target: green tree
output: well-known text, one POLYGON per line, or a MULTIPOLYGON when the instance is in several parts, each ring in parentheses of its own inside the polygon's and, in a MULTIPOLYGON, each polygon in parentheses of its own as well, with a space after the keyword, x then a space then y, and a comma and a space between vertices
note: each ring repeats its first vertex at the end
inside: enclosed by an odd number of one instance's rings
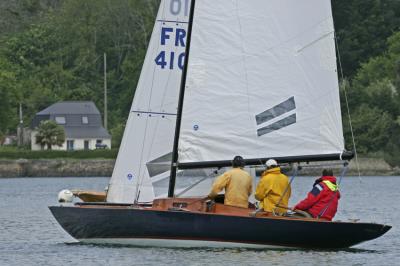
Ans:
POLYGON ((36 135, 36 143, 41 145, 41 146, 43 150, 46 145, 48 150, 52 150, 52 145, 62 146, 65 140, 65 135, 64 128, 55 122, 51 120, 45 120, 40 123, 37 129, 38 131, 36 135))
POLYGON ((0 57, 0 131, 6 133, 16 127, 18 122, 17 113, 17 95, 18 90, 16 84, 15 74, 12 70, 9 64, 0 57))
POLYGON ((3 36, 7 36, 19 31, 21 31, 27 28, 32 24, 43 19, 50 10, 58 9, 63 1, 61 0, 9 0, 5 1, 0 1, 0 40, 3 36))
MULTIPOLYGON (((375 107, 372 108, 365 104, 363 104, 355 111, 352 117, 352 123, 354 131, 355 139, 356 144, 358 152, 365 154, 373 152, 381 151, 385 149, 387 144, 391 137, 391 132, 395 126, 393 120, 389 114, 375 107)), ((346 127, 344 132, 347 140, 351 140, 351 135, 350 131, 348 127, 346 127)), ((348 145, 352 142, 347 141, 348 145)))
MULTIPOLYGON (((357 148, 361 153, 378 152, 383 152, 386 159, 392 162, 400 162, 394 159, 400 155, 400 141, 398 141, 398 135, 400 131, 400 59, 400 32, 396 32, 387 39, 387 50, 380 55, 370 58, 367 62, 362 64, 355 76, 350 82, 346 82, 350 108, 357 148)), ((347 114, 343 112, 343 122, 347 148, 352 144, 347 114)), ((342 106, 346 106, 343 101, 342 106)))
POLYGON ((123 124, 119 124, 119 126, 115 127, 111 130, 112 140, 112 147, 115 148, 119 148, 120 144, 121 143, 124 131, 124 126, 123 124))
POLYGON ((385 52, 387 48, 386 40, 396 31, 400 30, 400 1, 396 0, 333 0, 332 3, 335 26, 345 75, 352 78, 361 64, 367 62, 369 58, 377 56, 385 52))

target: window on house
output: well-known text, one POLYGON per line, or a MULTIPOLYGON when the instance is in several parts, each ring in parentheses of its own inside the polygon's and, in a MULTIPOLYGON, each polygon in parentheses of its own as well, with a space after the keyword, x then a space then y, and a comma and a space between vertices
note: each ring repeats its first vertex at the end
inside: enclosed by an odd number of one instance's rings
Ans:
POLYGON ((74 140, 67 140, 67 150, 74 150, 74 140))
POLYGON ((64 116, 56 116, 55 119, 56 123, 59 124, 66 124, 66 120, 64 116))
POLYGON ((82 116, 82 124, 88 124, 88 117, 86 116, 82 116))

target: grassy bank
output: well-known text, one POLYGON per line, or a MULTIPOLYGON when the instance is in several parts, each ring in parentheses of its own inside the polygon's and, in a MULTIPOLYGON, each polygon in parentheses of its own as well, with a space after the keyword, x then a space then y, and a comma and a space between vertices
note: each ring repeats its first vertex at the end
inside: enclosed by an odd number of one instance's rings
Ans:
POLYGON ((105 149, 89 150, 67 151, 56 151, 52 150, 48 151, 47 150, 39 151, 31 151, 31 150, 14 147, 0 147, 0 159, 7 159, 11 160, 16 159, 114 159, 117 157, 118 149, 105 149))

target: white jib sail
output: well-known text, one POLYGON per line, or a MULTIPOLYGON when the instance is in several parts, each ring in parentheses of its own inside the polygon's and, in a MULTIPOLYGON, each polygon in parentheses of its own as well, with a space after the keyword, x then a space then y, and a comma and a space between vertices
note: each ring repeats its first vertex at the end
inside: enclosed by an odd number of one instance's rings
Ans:
POLYGON ((188 17, 190 0, 162 0, 160 6, 138 84, 114 169, 110 182, 107 197, 107 202, 132 203, 136 200, 143 202, 153 201, 155 195, 152 183, 159 178, 165 178, 169 173, 175 126, 178 95, 181 79, 181 75, 184 62, 188 17))
POLYGON ((204 0, 196 1, 183 112, 179 149, 179 162, 229 160, 238 155, 249 158, 328 154, 342 152, 344 148, 337 73, 333 21, 330 0, 253 0, 249 1, 237 0, 204 0))

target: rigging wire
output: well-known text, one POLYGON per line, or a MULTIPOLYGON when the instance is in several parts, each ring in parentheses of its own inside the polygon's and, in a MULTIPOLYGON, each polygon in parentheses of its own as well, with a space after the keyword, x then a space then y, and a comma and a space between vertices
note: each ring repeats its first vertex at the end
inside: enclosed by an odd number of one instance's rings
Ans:
POLYGON ((358 175, 360 182, 362 181, 361 178, 360 168, 358 159, 358 155, 356 147, 354 133, 350 112, 346 87, 346 83, 344 77, 341 59, 340 50, 338 44, 337 36, 335 31, 334 37, 336 45, 336 49, 338 54, 338 59, 340 71, 340 73, 342 81, 345 100, 349 122, 350 129, 352 138, 353 146, 356 162, 357 169, 358 175))
MULTIPOLYGON (((215 178, 216 176, 217 175, 212 173, 215 173, 215 170, 212 169, 211 173, 206 173, 209 171, 205 170, 204 173, 204 177, 198 180, 192 184, 185 188, 174 196, 178 198, 183 195, 187 192, 198 186, 201 183, 206 180, 210 178, 215 178)), ((185 179, 185 171, 182 171, 183 176, 185 179)), ((187 172, 190 173, 190 171, 187 172)), ((186 177, 188 177, 187 175, 186 177)))

